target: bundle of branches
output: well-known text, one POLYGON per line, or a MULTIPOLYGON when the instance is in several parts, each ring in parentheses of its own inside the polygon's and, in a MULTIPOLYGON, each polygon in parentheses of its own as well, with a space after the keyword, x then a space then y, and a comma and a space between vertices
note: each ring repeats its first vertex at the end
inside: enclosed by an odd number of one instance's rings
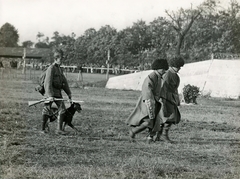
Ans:
POLYGON ((184 99, 187 104, 190 103, 198 104, 197 103, 196 98, 197 100, 197 98, 200 94, 199 87, 193 85, 187 84, 189 85, 185 85, 183 89, 183 93, 184 99))

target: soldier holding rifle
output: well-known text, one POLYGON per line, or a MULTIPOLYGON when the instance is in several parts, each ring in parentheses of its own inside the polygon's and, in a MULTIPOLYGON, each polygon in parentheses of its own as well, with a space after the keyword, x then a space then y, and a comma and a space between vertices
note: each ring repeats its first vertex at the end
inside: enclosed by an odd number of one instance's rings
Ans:
POLYGON ((46 133, 45 127, 48 119, 51 114, 51 106, 54 101, 58 108, 58 129, 57 134, 61 134, 63 135, 67 134, 63 131, 63 125, 64 113, 66 110, 66 108, 63 100, 54 100, 54 98, 62 98, 62 94, 61 92, 63 89, 68 96, 71 103, 71 93, 67 80, 62 71, 60 67, 62 61, 63 55, 63 51, 58 49, 55 50, 54 51, 54 63, 47 68, 46 75, 44 82, 44 86, 46 94, 46 95, 49 100, 44 103, 44 107, 42 111, 42 132, 46 133))

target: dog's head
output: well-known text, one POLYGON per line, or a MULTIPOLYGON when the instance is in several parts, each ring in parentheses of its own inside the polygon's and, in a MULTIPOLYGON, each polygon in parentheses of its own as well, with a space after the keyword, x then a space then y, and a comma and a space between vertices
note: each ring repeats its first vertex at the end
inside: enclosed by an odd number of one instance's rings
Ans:
POLYGON ((80 113, 82 109, 80 104, 75 102, 74 102, 70 105, 79 113, 80 113))

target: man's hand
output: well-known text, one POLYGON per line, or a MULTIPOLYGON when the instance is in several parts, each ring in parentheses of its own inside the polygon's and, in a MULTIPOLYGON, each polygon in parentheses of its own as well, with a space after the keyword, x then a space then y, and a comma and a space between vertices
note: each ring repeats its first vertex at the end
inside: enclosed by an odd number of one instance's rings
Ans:
POLYGON ((73 103, 71 98, 73 97, 70 95, 68 95, 69 101, 71 105, 73 103))
POLYGON ((45 98, 44 104, 45 103, 49 103, 54 101, 54 97, 49 97, 45 98))
POLYGON ((51 97, 47 98, 50 102, 53 102, 54 101, 54 97, 51 97))

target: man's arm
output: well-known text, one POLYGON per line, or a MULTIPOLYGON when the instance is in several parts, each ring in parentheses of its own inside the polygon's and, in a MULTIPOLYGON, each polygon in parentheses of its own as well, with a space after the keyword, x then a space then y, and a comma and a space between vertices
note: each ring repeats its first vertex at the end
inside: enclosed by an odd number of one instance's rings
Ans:
POLYGON ((152 81, 149 77, 149 75, 144 81, 143 85, 142 86, 142 97, 146 106, 148 113, 150 119, 154 119, 155 117, 155 100, 153 92, 154 85, 152 81))
POLYGON ((54 96, 53 89, 53 66, 52 66, 48 67, 48 68, 46 72, 46 76, 44 82, 44 86, 46 94, 48 97, 52 97, 54 96))
POLYGON ((68 82, 64 74, 62 74, 63 78, 63 89, 68 96, 71 101, 72 98, 71 91, 69 87, 68 82))

